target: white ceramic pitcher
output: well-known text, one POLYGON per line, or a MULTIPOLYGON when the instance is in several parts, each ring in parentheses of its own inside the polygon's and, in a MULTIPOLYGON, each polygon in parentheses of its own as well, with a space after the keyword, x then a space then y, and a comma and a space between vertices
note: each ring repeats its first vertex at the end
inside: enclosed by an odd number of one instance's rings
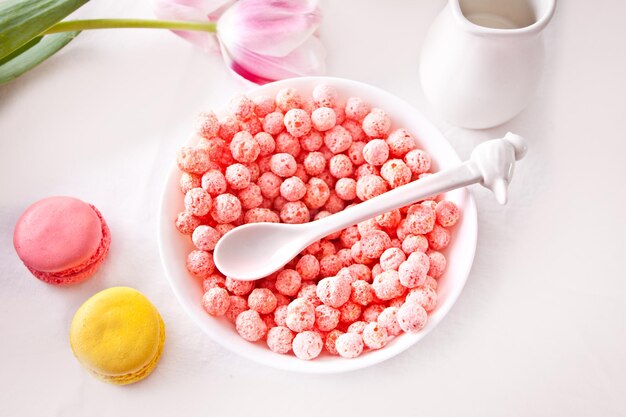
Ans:
POLYGON ((427 98, 436 109, 450 122, 463 127, 479 129, 495 126, 507 121, 519 113, 529 102, 540 80, 544 58, 542 32, 553 16, 557 0, 450 0, 430 28, 422 50, 420 68, 422 85, 427 98))

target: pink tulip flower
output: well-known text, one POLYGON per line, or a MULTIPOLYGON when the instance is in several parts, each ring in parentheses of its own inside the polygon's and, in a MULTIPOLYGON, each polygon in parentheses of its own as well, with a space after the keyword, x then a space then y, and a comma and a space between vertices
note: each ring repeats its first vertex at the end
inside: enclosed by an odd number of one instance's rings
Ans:
POLYGON ((217 22, 216 29, 216 36, 201 32, 175 32, 181 36, 206 50, 220 49, 224 59, 230 69, 240 76, 255 83, 260 84, 291 77, 323 74, 324 68, 325 50, 316 33, 322 18, 317 1, 297 0, 241 0, 235 2, 231 0, 160 0, 157 6, 157 16, 162 19, 217 22))

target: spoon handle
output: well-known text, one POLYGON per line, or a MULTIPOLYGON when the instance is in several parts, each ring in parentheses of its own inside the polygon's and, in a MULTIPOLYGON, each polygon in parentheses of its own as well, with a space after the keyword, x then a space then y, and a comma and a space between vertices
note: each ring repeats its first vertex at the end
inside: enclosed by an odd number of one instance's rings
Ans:
POLYGON ((311 227, 320 238, 332 233, 376 216, 376 215, 397 209, 435 195, 482 181, 482 176, 480 172, 471 161, 467 161, 457 166, 453 167, 399 187, 347 209, 311 223, 307 223, 307 227, 311 227))

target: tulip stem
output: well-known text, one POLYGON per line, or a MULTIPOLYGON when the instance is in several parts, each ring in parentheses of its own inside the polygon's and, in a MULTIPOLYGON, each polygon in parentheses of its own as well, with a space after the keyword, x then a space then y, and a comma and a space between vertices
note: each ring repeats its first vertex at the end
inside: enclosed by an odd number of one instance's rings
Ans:
POLYGON ((74 31, 96 29, 125 28, 142 28, 159 29, 182 30, 193 31, 216 32, 216 25, 213 21, 204 23, 198 22, 170 21, 141 19, 90 19, 88 20, 76 20, 64 21, 56 24, 47 29, 43 34, 49 34, 74 31))

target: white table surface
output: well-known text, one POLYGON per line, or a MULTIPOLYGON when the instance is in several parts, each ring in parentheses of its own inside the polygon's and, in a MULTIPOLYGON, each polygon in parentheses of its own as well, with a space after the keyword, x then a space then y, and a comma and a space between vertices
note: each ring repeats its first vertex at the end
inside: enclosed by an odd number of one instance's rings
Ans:
MULTIPOLYGON (((415 347, 388 362, 365 370, 334 376, 309 376, 270 369, 230 353, 201 333, 175 300, 162 271, 156 243, 156 215, 163 179, 182 138, 172 136, 201 109, 217 106, 245 87, 228 73, 218 56, 206 55, 166 31, 119 30, 84 33, 56 57, 0 91, 0 416, 162 416, 338 415, 509 416, 614 416, 626 414, 626 275, 624 271, 626 148, 623 130, 626 115, 625 4, 620 1, 561 1, 546 35, 549 53, 544 82, 536 99, 516 120, 487 131, 468 131, 449 125, 434 114, 423 96, 418 80, 419 49, 428 26, 445 1, 340 1, 329 2, 321 32, 328 49, 328 74, 356 79, 380 86, 414 104, 439 126, 463 158, 477 142, 512 130, 529 138, 531 151, 516 173, 509 205, 501 208, 485 190, 473 188, 479 210, 479 245, 471 276, 456 306, 437 329, 415 347), (67 343, 72 314, 83 301, 97 291, 115 285, 131 285, 141 290, 158 306, 168 327, 168 338, 162 359, 154 374, 141 383, 125 387, 110 386, 91 378, 76 362, 67 343), (114 238, 110 254, 98 275, 84 284, 70 288, 53 288, 31 277, 15 255, 11 240, 14 223, 24 208, 33 201, 52 194, 71 194, 98 205, 108 220, 114 238)), ((94 0, 77 14, 92 17, 152 17, 150 1, 94 0)))

